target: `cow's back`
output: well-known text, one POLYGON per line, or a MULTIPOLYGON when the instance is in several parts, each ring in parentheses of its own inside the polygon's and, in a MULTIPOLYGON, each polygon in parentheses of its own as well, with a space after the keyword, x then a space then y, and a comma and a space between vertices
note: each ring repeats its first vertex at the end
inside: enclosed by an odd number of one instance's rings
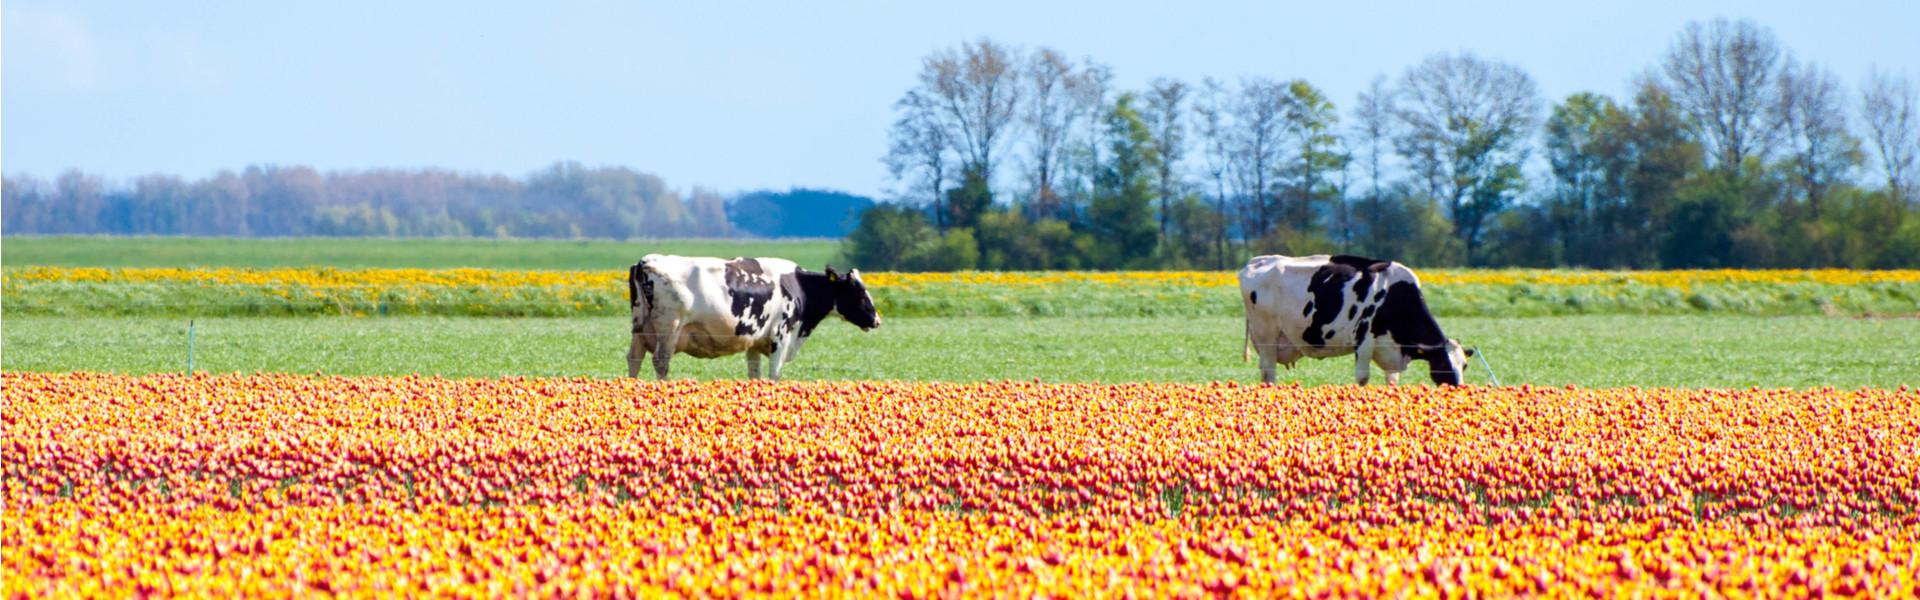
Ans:
POLYGON ((1307 322, 1302 313, 1311 298, 1308 291, 1314 272, 1329 263, 1330 256, 1324 255, 1293 257, 1278 255, 1265 255, 1253 258, 1238 274, 1242 301, 1249 319, 1259 318, 1274 320, 1275 324, 1293 331, 1303 330, 1307 322))

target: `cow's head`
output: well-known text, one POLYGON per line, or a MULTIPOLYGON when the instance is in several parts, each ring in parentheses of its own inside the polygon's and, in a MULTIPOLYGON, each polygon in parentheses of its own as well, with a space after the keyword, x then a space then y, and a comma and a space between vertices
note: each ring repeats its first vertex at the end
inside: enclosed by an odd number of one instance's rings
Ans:
POLYGON ((1449 338, 1443 346, 1422 347, 1423 357, 1429 362, 1431 379, 1438 385, 1461 385, 1463 376, 1468 366, 1468 359, 1474 355, 1474 350, 1465 348, 1456 340, 1449 338))
POLYGON ((881 319, 863 282, 860 277, 857 269, 850 269, 844 274, 838 273, 829 265, 825 271, 828 281, 832 283, 834 309, 845 319, 863 330, 870 330, 881 325, 881 319))

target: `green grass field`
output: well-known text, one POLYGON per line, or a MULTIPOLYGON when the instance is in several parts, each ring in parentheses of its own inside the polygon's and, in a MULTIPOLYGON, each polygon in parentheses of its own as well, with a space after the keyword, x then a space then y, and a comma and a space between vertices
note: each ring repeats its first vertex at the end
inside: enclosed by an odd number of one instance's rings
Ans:
MULTIPOLYGON (((195 368, 215 372, 268 371, 462 376, 545 375, 608 377, 624 375, 625 290, 616 284, 581 297, 546 297, 560 291, 447 288, 411 305, 378 297, 287 300, 264 288, 120 283, 41 283, 10 281, 0 307, 0 367, 6 370, 148 372, 185 370, 188 318, 195 318, 195 368)), ((1914 357, 1920 318, 1862 319, 1839 315, 1920 313, 1920 295, 1911 284, 1819 285, 1755 284, 1704 285, 1684 294, 1660 287, 1502 286, 1466 285, 1435 289, 1429 299, 1450 334, 1484 351, 1506 384, 1705 387, 1895 386, 1920 383, 1914 357)), ((828 324, 786 374, 797 379, 1128 381, 1257 380, 1256 368, 1240 361, 1241 322, 1237 300, 1227 289, 1133 284, 1025 287, 934 285, 874 292, 889 325, 868 334, 840 324, 828 324)), ((773 254, 823 266, 838 249, 832 240, 483 241, 476 240, 11 237, 0 240, 0 262, 10 269, 28 266, 307 266, 613 270, 650 251, 724 256, 773 254)), ((1305 360, 1281 379, 1310 385, 1352 382, 1353 359, 1305 360)), ((736 379, 744 374, 743 358, 705 360, 677 357, 675 376, 736 379)), ((1468 381, 1489 382, 1478 361, 1468 381)), ((1424 371, 1415 370, 1406 381, 1427 381, 1424 371)))
MULTIPOLYGON (((1538 318, 1454 318, 1443 321, 1450 335, 1485 352, 1504 384, 1671 387, 1891 387, 1920 383, 1920 369, 1913 369, 1920 319, 1866 320, 1823 317, 1695 317, 1565 316, 1538 318)), ((826 323, 786 374, 791 379, 837 379, 1106 381, 1257 381, 1256 365, 1241 363, 1241 319, 1229 317, 889 319, 882 329, 864 333, 842 323, 826 323)), ((412 374, 477 377, 513 375, 615 377, 624 375, 625 321, 617 316, 540 319, 429 317, 217 318, 196 321, 195 369, 218 372, 284 372, 344 374, 412 374)), ((170 318, 12 317, 4 322, 4 369, 32 371, 86 370, 137 373, 186 370, 187 320, 170 318)), ((1309 385, 1351 383, 1353 359, 1304 360, 1280 378, 1309 385)), ((742 378, 745 364, 741 357, 705 360, 682 356, 675 358, 675 377, 742 378)), ((1476 361, 1467 381, 1488 384, 1485 368, 1476 361)), ((1425 370, 1412 370, 1404 382, 1427 382, 1425 370)))
POLYGON ((327 266, 339 268, 390 267, 439 268, 463 267, 562 270, 621 270, 649 252, 724 257, 743 256, 780 256, 817 270, 834 259, 839 247, 837 240, 683 239, 616 241, 312 238, 274 239, 64 236, 55 237, 9 236, 0 241, 0 264, 8 266, 133 267, 276 267, 327 266))

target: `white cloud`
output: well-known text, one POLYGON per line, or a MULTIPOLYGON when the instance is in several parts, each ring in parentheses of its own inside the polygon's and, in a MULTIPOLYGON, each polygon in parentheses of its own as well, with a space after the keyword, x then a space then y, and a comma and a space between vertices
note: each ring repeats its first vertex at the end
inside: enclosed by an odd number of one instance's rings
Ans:
POLYGON ((4 63, 0 64, 7 88, 32 91, 83 91, 98 88, 101 84, 101 51, 95 35, 84 19, 67 11, 38 7, 20 7, 11 2, 5 4, 0 19, 3 24, 4 63))

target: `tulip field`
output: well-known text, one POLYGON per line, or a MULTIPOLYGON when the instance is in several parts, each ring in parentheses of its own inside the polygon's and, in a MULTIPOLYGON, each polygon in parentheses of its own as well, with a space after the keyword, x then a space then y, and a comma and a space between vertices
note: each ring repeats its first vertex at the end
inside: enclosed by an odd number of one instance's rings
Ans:
MULTIPOLYGON (((626 262, 653 248, 734 256, 734 241, 572 242, 11 238, 0 280, 0 590, 6 597, 575 596, 1105 597, 1920 596, 1920 307, 1920 271, 1784 270, 1621 271, 1421 269, 1426 297, 1449 335, 1481 350, 1462 387, 1432 388, 1420 364, 1396 387, 1353 387, 1351 358, 1303 362, 1267 386, 1241 357, 1243 326, 1231 272, 866 274, 886 326, 867 332, 827 322, 780 382, 743 381, 741 360, 676 360, 674 381, 626 379, 626 262)), ((738 254, 792 254, 814 268, 834 253, 832 240, 755 242, 738 254)))
POLYGON ((1164 595, 1599 594, 1787 596, 1920 594, 1920 393, 1910 389, 1684 390, 1662 388, 1257 386, 1240 384, 1119 384, 653 381, 599 379, 50 374, 4 373, 4 546, 0 582, 10 594, 456 594, 724 595, 807 591, 869 596, 1160 594, 1164 595))

